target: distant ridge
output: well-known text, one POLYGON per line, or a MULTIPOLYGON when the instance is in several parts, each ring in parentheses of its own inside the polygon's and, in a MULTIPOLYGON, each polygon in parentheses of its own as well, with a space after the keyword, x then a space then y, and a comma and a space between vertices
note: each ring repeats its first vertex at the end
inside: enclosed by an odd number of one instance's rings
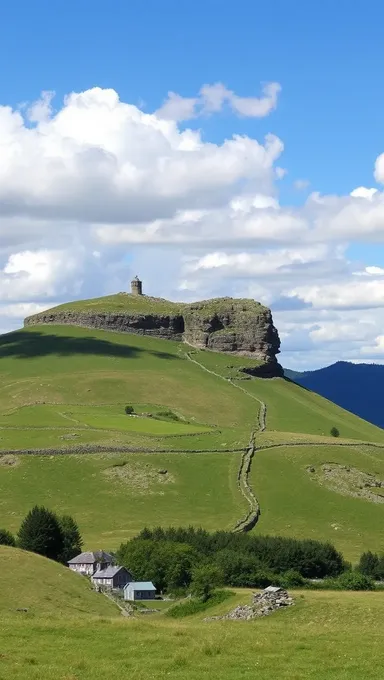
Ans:
POLYGON ((284 369, 284 373, 286 377, 332 401, 349 411, 384 429, 384 365, 374 364, 356 364, 344 361, 340 361, 327 367, 317 370, 302 373, 284 369))

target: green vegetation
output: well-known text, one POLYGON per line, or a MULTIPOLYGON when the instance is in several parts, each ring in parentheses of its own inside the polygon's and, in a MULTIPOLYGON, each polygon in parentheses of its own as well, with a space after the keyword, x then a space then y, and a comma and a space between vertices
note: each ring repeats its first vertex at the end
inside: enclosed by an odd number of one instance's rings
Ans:
MULTIPOLYGON (((240 680, 244 678, 291 680, 296 677, 302 680, 349 680, 354 679, 381 680, 384 657, 382 641, 384 633, 383 609, 384 592, 295 592, 296 604, 271 616, 249 622, 225 621, 202 622, 203 614, 177 619, 161 615, 136 617, 132 619, 112 616, 113 605, 104 597, 90 592, 86 581, 53 563, 53 569, 65 571, 70 584, 62 578, 62 588, 67 590, 65 598, 56 582, 51 590, 47 590, 44 577, 33 568, 39 590, 30 589, 30 580, 20 577, 32 574, 31 565, 18 576, 16 592, 21 596, 16 601, 4 588, 6 600, 1 599, 2 614, 0 622, 1 676, 14 680, 106 680, 119 680, 128 676, 143 680, 171 677, 175 680, 206 680, 217 677, 227 680, 240 680), (31 604, 31 599, 36 597, 36 607, 53 612, 52 601, 43 600, 46 593, 56 598, 57 618, 33 617, 31 613, 12 613, 17 605, 31 604), (24 583, 28 584, 22 596, 19 585, 24 583), (93 616, 98 606, 101 616, 93 616), (73 588, 79 589, 75 598, 73 588), (89 616, 82 616, 87 608, 89 616), (79 613, 74 612, 77 604, 79 613)), ((223 602, 209 609, 209 616, 222 615, 237 605, 249 603, 250 591, 239 591, 223 602)))
POLYGON ((54 513, 44 507, 34 506, 28 513, 21 525, 18 535, 18 543, 19 547, 25 550, 37 553, 55 560, 63 553, 64 547, 64 537, 58 519, 54 513))
POLYGON ((330 432, 331 436, 336 438, 340 436, 340 432, 339 431, 336 427, 332 427, 330 432))
POLYGON ((202 613, 211 608, 225 601, 233 595, 234 593, 228 590, 217 590, 208 597, 200 598, 192 598, 170 607, 166 612, 166 616, 174 618, 182 618, 202 613))
POLYGON ((16 542, 15 538, 12 533, 4 529, 0 529, 0 545, 12 546, 16 546, 16 542))
MULTIPOLYGON (((356 562, 362 552, 366 550, 382 551, 384 543, 383 503, 371 501, 348 492, 342 487, 338 489, 336 484, 331 488, 326 485, 326 479, 316 474, 322 465, 331 461, 341 466, 358 468, 366 473, 372 473, 384 479, 384 449, 370 446, 341 446, 338 439, 338 445, 287 446, 258 450, 254 458, 250 478, 251 484, 257 495, 262 509, 262 516, 254 531, 258 533, 288 536, 298 536, 331 541, 344 555, 347 559, 356 562)), ((365 493, 359 488, 358 493, 365 493)))
POLYGON ((36 502, 51 508, 59 515, 70 514, 75 517, 84 540, 85 549, 113 549, 145 526, 180 524, 188 525, 193 523, 211 530, 218 528, 231 528, 246 511, 246 502, 238 492, 236 476, 241 454, 171 454, 92 454, 53 456, 13 456, 10 461, 16 464, 0 465, 0 511, 5 528, 16 533, 24 516, 36 502))
MULTIPOLYGON (((93 591, 87 579, 81 577, 62 565, 39 555, 12 547, 0 546, 0 563, 7 580, 7 587, 2 589, 0 600, 0 619, 3 625, 3 635, 12 620, 16 625, 19 619, 28 627, 36 623, 38 627, 45 624, 46 618, 57 618, 70 616, 85 617, 89 621, 94 616, 103 616, 112 617, 119 614, 117 608, 108 600, 93 591), (27 609, 27 612, 18 612, 17 609, 27 609)), ((5 652, 5 645, 3 641, 0 648, 5 652)), ((4 668, 0 666, 0 678, 4 668)), ((8 677, 18 677, 11 673, 8 677)), ((10 638, 7 643, 14 644, 10 638)), ((31 639, 35 636, 32 630, 31 639)))

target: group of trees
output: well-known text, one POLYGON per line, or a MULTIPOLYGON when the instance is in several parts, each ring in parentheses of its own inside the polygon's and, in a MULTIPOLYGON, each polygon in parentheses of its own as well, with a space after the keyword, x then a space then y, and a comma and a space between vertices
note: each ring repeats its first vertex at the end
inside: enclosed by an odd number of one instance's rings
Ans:
POLYGON ((358 565, 357 570, 362 574, 375 580, 384 580, 384 554, 379 555, 370 551, 369 551, 362 554, 358 565))
POLYGON ((145 529, 135 538, 121 545, 117 555, 119 563, 132 570, 137 580, 151 579, 160 591, 175 591, 188 588, 204 597, 211 586, 223 584, 235 587, 264 587, 272 583, 284 585, 300 585, 307 578, 336 577, 344 571, 347 566, 342 557, 331 544, 310 540, 299 540, 279 537, 257 536, 220 531, 211 534, 204 530, 191 528, 145 529))
POLYGON ((11 546, 16 546, 29 551, 34 552, 54 560, 65 563, 81 551, 83 543, 78 527, 74 519, 68 515, 59 516, 44 507, 36 506, 28 512, 21 525, 17 537, 5 530, 0 530, 0 544, 11 546))

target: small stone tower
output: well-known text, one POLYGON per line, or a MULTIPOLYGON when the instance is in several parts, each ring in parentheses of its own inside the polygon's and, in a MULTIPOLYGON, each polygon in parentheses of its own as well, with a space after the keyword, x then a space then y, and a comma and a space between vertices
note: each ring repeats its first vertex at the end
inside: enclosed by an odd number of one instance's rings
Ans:
POLYGON ((136 275, 134 279, 131 282, 131 294, 134 295, 142 295, 142 281, 140 281, 137 275, 136 275))

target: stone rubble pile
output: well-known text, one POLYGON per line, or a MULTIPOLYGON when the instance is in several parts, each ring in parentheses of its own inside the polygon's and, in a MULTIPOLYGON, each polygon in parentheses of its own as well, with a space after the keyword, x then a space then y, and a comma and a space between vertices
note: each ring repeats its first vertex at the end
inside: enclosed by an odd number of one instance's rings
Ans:
POLYGON ((224 616, 208 617, 203 620, 207 621, 228 619, 233 620, 250 620, 259 617, 268 615, 282 607, 294 605, 294 599, 290 596, 286 590, 277 587, 269 586, 260 593, 254 593, 251 605, 240 605, 224 616))

